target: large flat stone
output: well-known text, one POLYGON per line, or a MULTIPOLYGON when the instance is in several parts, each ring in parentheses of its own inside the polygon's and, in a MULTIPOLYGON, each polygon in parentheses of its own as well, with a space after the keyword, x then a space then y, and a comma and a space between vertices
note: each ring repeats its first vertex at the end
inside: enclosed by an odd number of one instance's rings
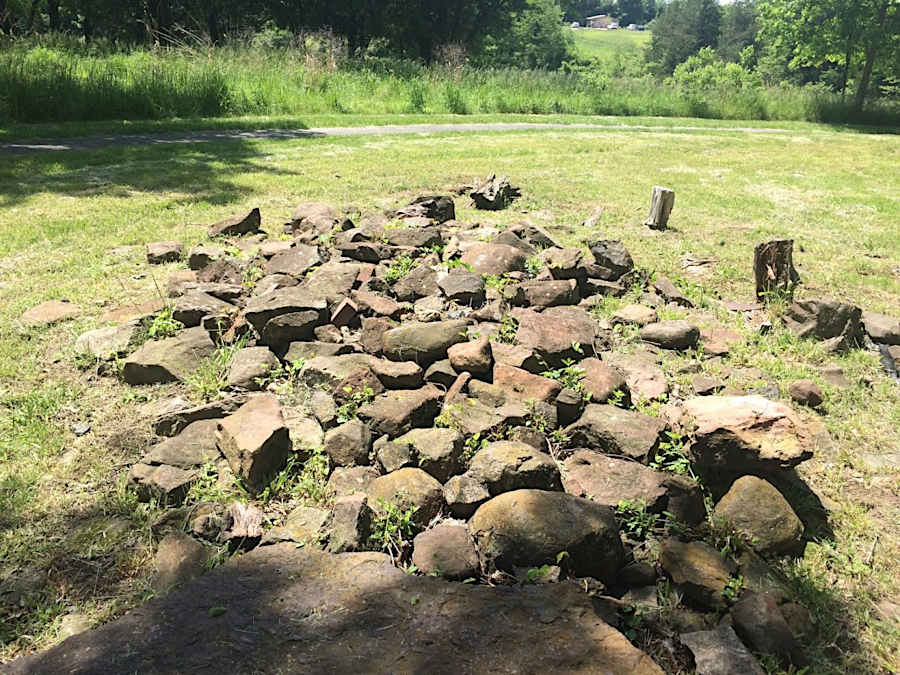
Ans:
POLYGON ((203 360, 213 354, 215 346, 206 330, 201 327, 187 329, 172 337, 157 341, 150 340, 127 358, 123 370, 123 378, 130 385, 174 382, 183 380, 199 368, 203 360))
POLYGON ((528 672, 555 672, 571 674, 662 675, 660 668, 596 615, 591 599, 573 583, 513 588, 457 584, 409 574, 390 565, 386 556, 372 553, 331 554, 290 543, 264 547, 243 555, 102 627, 74 636, 52 650, 15 661, 7 666, 8 675, 46 673, 92 675, 139 672, 144 675, 290 672, 294 674, 344 673, 350 672, 455 675, 459 673, 521 673, 526 663, 528 672), (215 606, 226 611, 211 613, 215 606))

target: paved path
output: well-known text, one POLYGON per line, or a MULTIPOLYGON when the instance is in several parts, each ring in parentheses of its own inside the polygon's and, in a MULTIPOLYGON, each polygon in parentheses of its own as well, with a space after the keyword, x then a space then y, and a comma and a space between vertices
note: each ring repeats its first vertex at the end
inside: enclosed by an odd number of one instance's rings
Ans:
POLYGON ((138 135, 93 136, 45 141, 28 141, 0 144, 0 156, 26 155, 66 151, 135 147, 141 146, 246 140, 290 140, 308 138, 399 135, 435 133, 540 130, 564 130, 617 131, 649 130, 666 132, 693 131, 755 133, 795 133, 791 130, 771 128, 680 126, 676 127, 641 125, 616 125, 537 123, 454 123, 450 124, 430 124, 319 128, 288 130, 221 131, 182 132, 138 135))

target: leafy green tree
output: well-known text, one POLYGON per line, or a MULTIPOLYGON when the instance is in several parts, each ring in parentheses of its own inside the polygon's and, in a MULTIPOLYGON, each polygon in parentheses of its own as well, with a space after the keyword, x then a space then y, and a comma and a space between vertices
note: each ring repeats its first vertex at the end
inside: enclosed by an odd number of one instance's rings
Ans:
POLYGON ((534 69, 540 68, 557 69, 572 56, 574 43, 570 30, 562 24, 563 13, 555 0, 525 0, 524 7, 514 15, 510 28, 497 39, 492 61, 497 64, 534 69))
POLYGON ((627 25, 632 23, 641 25, 644 21, 644 11, 643 0, 618 0, 618 6, 615 14, 622 25, 627 25))
POLYGON ((736 63, 740 61, 741 53, 749 46, 754 45, 759 31, 757 19, 758 14, 754 0, 739 0, 727 6, 724 10, 717 50, 719 57, 728 62, 736 63))
POLYGON ((676 66, 682 63, 705 47, 716 47, 720 31, 721 17, 721 10, 716 0, 675 0, 666 6, 655 22, 648 57, 658 75, 665 76, 672 74, 676 66))
POLYGON ((839 64, 844 69, 839 89, 846 90, 852 75, 859 71, 856 81, 855 105, 860 108, 864 105, 876 67, 894 67, 900 41, 900 2, 896 0, 760 0, 759 7, 763 34, 776 45, 789 44, 795 65, 822 67, 830 63, 839 64))

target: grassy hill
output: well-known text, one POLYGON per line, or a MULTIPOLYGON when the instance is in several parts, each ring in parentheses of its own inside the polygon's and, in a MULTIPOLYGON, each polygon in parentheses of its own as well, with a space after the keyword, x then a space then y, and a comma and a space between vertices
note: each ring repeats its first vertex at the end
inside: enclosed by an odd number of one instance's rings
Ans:
POLYGON ((602 59, 609 58, 617 52, 627 55, 643 56, 643 52, 650 41, 652 34, 648 31, 610 30, 581 29, 573 31, 576 48, 581 56, 593 56, 602 59))

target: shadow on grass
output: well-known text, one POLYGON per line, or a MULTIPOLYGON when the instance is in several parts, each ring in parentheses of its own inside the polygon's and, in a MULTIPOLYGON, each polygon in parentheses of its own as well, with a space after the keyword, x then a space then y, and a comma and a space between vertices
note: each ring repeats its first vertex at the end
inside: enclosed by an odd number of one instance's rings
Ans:
POLYGON ((3 158, 0 168, 0 207, 11 207, 22 203, 37 194, 46 193, 73 197, 128 196, 128 192, 178 192, 182 200, 215 204, 224 204, 239 201, 254 192, 233 179, 241 174, 263 171, 274 176, 300 175, 291 171, 262 164, 263 156, 255 140, 247 138, 218 143, 160 143, 84 151, 71 151, 3 158))

